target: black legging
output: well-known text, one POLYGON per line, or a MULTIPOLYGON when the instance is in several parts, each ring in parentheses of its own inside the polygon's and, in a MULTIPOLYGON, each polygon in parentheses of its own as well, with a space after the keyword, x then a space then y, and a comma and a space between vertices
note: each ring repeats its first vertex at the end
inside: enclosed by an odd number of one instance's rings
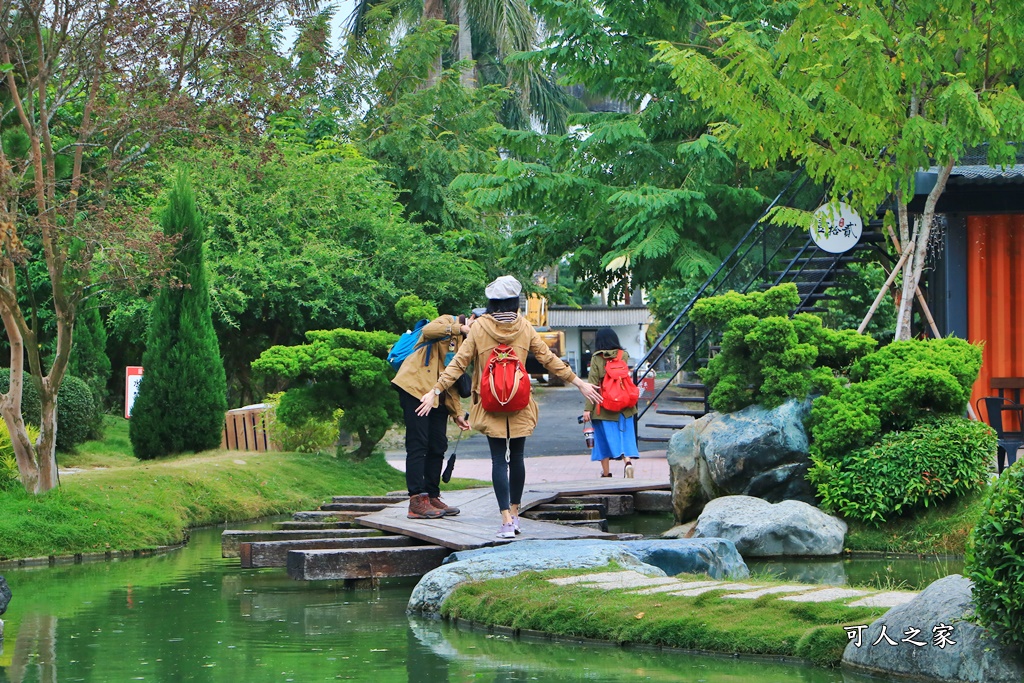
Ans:
POLYGON ((525 482, 525 466, 524 457, 525 437, 512 438, 509 442, 510 455, 508 464, 505 459, 506 445, 506 438, 488 437, 488 444, 491 452, 492 468, 492 484, 500 511, 510 509, 511 504, 520 505, 525 482))

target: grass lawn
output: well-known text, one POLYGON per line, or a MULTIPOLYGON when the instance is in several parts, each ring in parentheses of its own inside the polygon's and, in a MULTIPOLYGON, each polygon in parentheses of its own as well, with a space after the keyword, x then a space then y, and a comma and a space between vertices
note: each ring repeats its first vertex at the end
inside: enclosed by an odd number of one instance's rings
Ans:
POLYGON ((486 624, 536 630, 568 637, 582 637, 636 645, 653 645, 721 653, 740 653, 799 657, 823 666, 836 666, 849 639, 842 625, 867 624, 886 612, 889 608, 848 607, 839 603, 802 603, 782 601, 769 594, 753 600, 723 600, 718 597, 726 591, 713 591, 694 597, 672 596, 665 594, 638 595, 619 590, 602 590, 575 585, 557 586, 547 582, 547 578, 584 573, 564 570, 548 572, 527 572, 514 577, 467 584, 458 588, 444 604, 441 613, 448 618, 462 618, 486 624))
MULTIPOLYGON (((219 450, 142 462, 131 456, 126 420, 108 415, 104 440, 84 443, 75 453, 57 455, 62 469, 73 468, 78 472, 61 477, 61 487, 41 496, 32 496, 19 489, 0 493, 0 560, 110 550, 136 550, 183 542, 189 528, 314 508, 334 495, 377 495, 405 488, 404 474, 389 466, 380 453, 361 463, 327 454, 257 453, 219 450)), ((453 480, 445 489, 463 488, 480 482, 453 480)))

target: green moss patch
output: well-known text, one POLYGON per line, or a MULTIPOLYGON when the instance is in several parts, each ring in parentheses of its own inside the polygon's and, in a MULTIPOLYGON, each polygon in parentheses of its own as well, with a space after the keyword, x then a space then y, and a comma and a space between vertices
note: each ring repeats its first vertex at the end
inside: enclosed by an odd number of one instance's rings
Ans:
POLYGON ((461 618, 485 624, 542 631, 558 636, 599 639, 619 643, 670 647, 720 653, 799 657, 823 666, 836 666, 849 639, 842 625, 867 624, 886 612, 887 608, 852 608, 840 603, 801 603, 782 601, 772 594, 752 600, 721 600, 720 595, 733 591, 713 591, 694 597, 671 596, 666 594, 638 595, 619 590, 602 590, 577 586, 555 586, 546 580, 555 574, 530 572, 506 579, 498 579, 461 586, 445 603, 441 612, 448 618, 461 618))

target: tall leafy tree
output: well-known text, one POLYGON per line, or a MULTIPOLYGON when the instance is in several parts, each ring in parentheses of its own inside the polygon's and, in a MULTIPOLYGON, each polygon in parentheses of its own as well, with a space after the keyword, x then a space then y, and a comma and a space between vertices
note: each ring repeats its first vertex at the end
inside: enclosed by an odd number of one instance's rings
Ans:
POLYGON ((350 63, 363 64, 372 71, 379 69, 379 62, 366 57, 380 53, 380 45, 388 43, 393 37, 446 25, 453 29, 429 54, 429 66, 419 87, 430 88, 440 83, 442 71, 460 61, 459 80, 462 87, 471 88, 487 85, 497 85, 507 89, 512 96, 504 101, 501 112, 503 122, 513 128, 528 128, 534 121, 555 130, 563 130, 567 112, 574 106, 572 98, 555 84, 555 74, 543 64, 511 60, 515 54, 535 49, 542 41, 541 27, 530 3, 523 0, 358 0, 349 21, 351 37, 348 53, 350 63))
POLYGON ((250 375, 250 363, 271 344, 301 344, 307 331, 319 329, 405 329, 394 313, 394 301, 412 293, 439 303, 447 310, 467 310, 478 297, 490 273, 468 245, 472 237, 458 230, 438 234, 404 218, 397 192, 382 175, 381 168, 351 145, 331 136, 308 143, 309 130, 280 118, 263 141, 192 151, 186 155, 205 181, 196 191, 206 219, 211 292, 216 330, 223 350, 233 404, 259 399, 260 388, 250 375))
MULTIPOLYGON (((829 185, 832 199, 848 201, 864 215, 871 215, 891 195, 904 251, 903 290, 895 338, 908 339, 911 335, 912 302, 923 271, 936 206, 953 166, 969 147, 986 145, 991 164, 1012 163, 1016 149, 1010 142, 1024 140, 1024 106, 1018 90, 1024 61, 1024 5, 992 0, 885 0, 804 0, 794 21, 784 29, 773 48, 763 44, 767 22, 725 20, 712 36, 713 50, 685 48, 664 41, 658 45, 657 62, 670 66, 680 92, 716 112, 711 134, 748 163, 758 167, 791 159, 803 164, 812 178, 829 185), (921 214, 912 224, 907 206, 914 196, 916 172, 932 168, 934 181, 921 214)), ((782 220, 810 222, 809 215, 793 211, 779 211, 782 220)))
POLYGON ((161 139, 208 126, 251 127, 250 104, 259 103, 264 111, 275 104, 274 70, 260 67, 271 46, 266 29, 285 9, 302 13, 311 9, 306 0, 206 0, 200 4, 179 0, 68 0, 11 0, 0 3, 0 123, 4 144, 0 146, 0 316, 10 348, 11 388, 0 396, 0 409, 11 436, 23 485, 31 492, 47 491, 57 485, 55 439, 57 428, 56 397, 67 370, 78 307, 101 284, 136 282, 146 273, 158 272, 159 244, 144 213, 128 209, 117 193, 126 176, 161 139), (46 359, 35 317, 25 311, 26 273, 44 271, 50 297, 36 301, 53 309, 55 335, 53 360, 46 359), (41 401, 39 439, 29 439, 19 408, 27 374, 41 401), (44 268, 23 267, 35 261, 45 264, 44 268))
POLYGON ((164 235, 179 236, 168 284, 158 295, 152 310, 146 351, 143 357, 144 374, 132 412, 129 434, 136 457, 146 459, 177 453, 207 450, 219 445, 227 406, 225 373, 211 316, 209 288, 204 259, 204 228, 196 207, 195 197, 186 173, 181 172, 174 182, 162 220, 164 235))
MULTIPOLYGON (((680 96, 667 65, 651 65, 651 40, 666 38, 686 43, 707 41, 703 23, 709 15, 704 3, 652 0, 637 3, 624 0, 537 0, 533 3, 551 34, 546 48, 515 57, 516 62, 548 65, 560 74, 563 82, 579 90, 596 111, 570 116, 570 132, 560 135, 496 128, 492 132, 505 157, 487 172, 465 173, 453 183, 483 215, 507 222, 515 246, 509 260, 537 270, 566 257, 573 276, 595 290, 611 285, 621 297, 638 286, 651 287, 667 279, 681 282, 708 274, 718 263, 724 247, 732 244, 740 228, 748 227, 779 179, 774 168, 754 171, 726 151, 714 138, 704 135, 709 118, 706 108, 680 96)), ((780 3, 736 3, 735 11, 784 23, 788 19, 787 6, 780 3)))

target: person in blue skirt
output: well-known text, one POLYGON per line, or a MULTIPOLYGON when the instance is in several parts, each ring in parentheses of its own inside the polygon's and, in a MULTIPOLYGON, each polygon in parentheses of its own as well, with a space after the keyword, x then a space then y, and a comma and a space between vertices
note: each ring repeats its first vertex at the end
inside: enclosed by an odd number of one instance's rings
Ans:
MULTIPOLYGON (((639 457, 635 432, 634 417, 637 411, 635 407, 626 408, 620 412, 614 412, 601 408, 600 404, 587 401, 583 415, 584 421, 592 421, 594 428, 594 445, 591 455, 591 461, 601 461, 602 477, 611 477, 610 460, 624 460, 624 476, 631 478, 633 468, 630 459, 639 457)), ((629 359, 628 354, 622 347, 614 330, 606 327, 596 330, 594 352, 591 361, 588 382, 600 387, 604 378, 605 366, 608 360, 615 357, 621 350, 627 363, 629 359)))

